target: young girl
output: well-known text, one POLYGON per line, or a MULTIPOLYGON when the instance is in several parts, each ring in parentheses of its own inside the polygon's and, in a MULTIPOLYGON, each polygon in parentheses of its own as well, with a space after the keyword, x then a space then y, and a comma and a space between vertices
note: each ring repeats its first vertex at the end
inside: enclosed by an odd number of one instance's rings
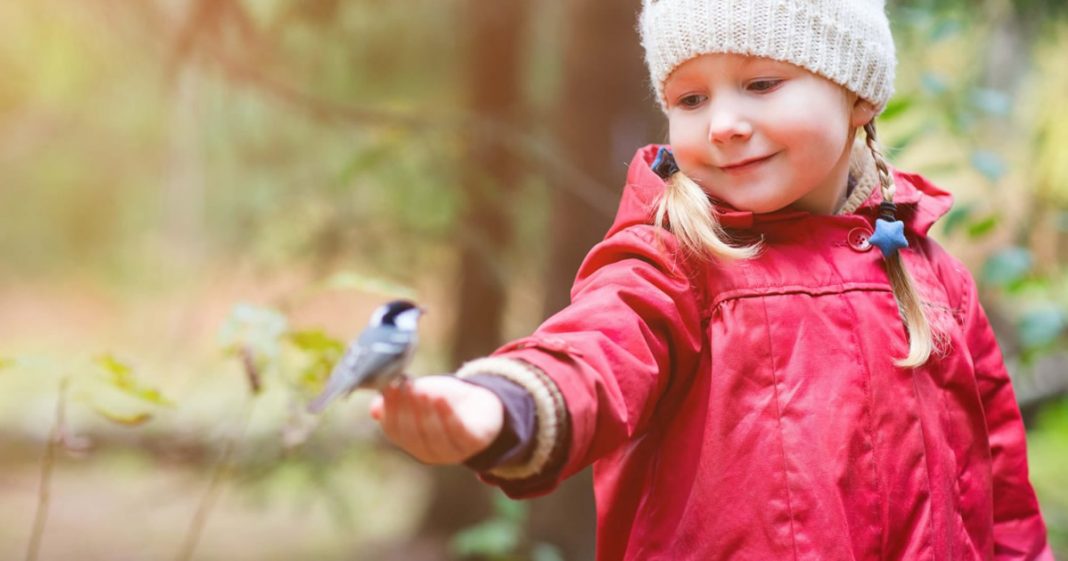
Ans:
POLYGON ((950 196, 918 176, 889 169, 879 150, 873 122, 892 93, 896 55, 882 0, 645 0, 639 26, 653 87, 670 124, 670 147, 646 146, 635 155, 615 223, 582 264, 568 306, 533 333, 461 368, 456 377, 428 377, 385 390, 371 412, 394 443, 428 464, 466 463, 514 498, 546 494, 562 479, 593 463, 598 515, 598 560, 966 560, 1053 559, 1027 470, 1024 430, 1003 361, 969 273, 926 234, 951 205, 950 196))

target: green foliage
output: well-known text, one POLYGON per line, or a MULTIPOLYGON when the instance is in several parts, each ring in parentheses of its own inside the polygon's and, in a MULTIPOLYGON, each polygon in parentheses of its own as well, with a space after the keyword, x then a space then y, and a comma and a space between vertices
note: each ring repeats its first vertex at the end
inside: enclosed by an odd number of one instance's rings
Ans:
POLYGON ((1043 409, 1036 420, 1035 427, 1028 433, 1028 452, 1030 468, 1030 478, 1040 498, 1042 511, 1048 527, 1050 543, 1058 558, 1068 553, 1068 487, 1064 483, 1065 465, 1068 465, 1068 428, 1068 399, 1064 399, 1043 409))
POLYGON ((523 527, 527 514, 527 505, 522 503, 510 500, 499 492, 493 495, 494 515, 489 519, 456 534, 449 545, 453 555, 460 557, 480 556, 495 561, 509 561, 519 559, 517 553, 521 544, 523 527))
POLYGON ((1068 318, 1063 310, 1046 307, 1025 312, 1020 319, 1018 329, 1022 341, 1031 349, 1041 349, 1052 345, 1058 340, 1068 326, 1068 318))
POLYGON ((494 560, 508 560, 516 558, 513 553, 517 548, 520 542, 520 528, 516 523, 498 518, 494 518, 483 522, 456 535, 453 539, 451 547, 452 553, 457 556, 464 557, 477 555, 494 560))
POLYGON ((915 102, 915 98, 907 95, 899 95, 894 97, 888 102, 886 107, 880 117, 882 121, 893 120, 908 112, 915 102))
POLYGON ((132 368, 127 364, 119 360, 109 353, 96 358, 95 362, 104 372, 108 383, 122 393, 155 405, 173 405, 173 403, 162 396, 158 390, 147 385, 135 377, 132 368))
POLYGON ((450 544, 450 551, 454 556, 465 558, 474 556, 492 561, 562 561, 562 556, 556 547, 543 542, 528 544, 525 535, 525 525, 529 509, 526 503, 510 500, 503 493, 497 492, 493 494, 494 514, 491 518, 456 534, 450 544))
POLYGON ((405 299, 414 300, 417 292, 411 287, 385 279, 380 276, 373 276, 349 270, 336 272, 327 279, 322 286, 327 289, 338 290, 354 290, 368 293, 385 295, 395 299, 405 299))
POLYGON ((967 228, 967 233, 970 238, 974 239, 981 238, 991 233, 996 228, 1000 221, 1000 216, 997 214, 992 214, 984 218, 978 219, 969 224, 967 228))
MULTIPOLYGON (((945 236, 963 235, 968 242, 984 242, 1011 225, 1000 199, 1007 192, 1016 197, 1035 197, 1050 204, 1062 200, 1055 194, 1068 184, 1068 173, 1061 173, 1065 159, 1058 155, 1065 144, 1064 127, 1054 123, 1065 105, 1061 84, 1068 84, 1062 53, 1049 47, 1035 48, 1037 86, 1033 91, 1001 89, 988 85, 984 56, 969 64, 947 64, 940 54, 957 51, 982 52, 988 49, 997 21, 984 20, 985 13, 966 9, 963 4, 943 1, 902 2, 892 7, 896 21, 905 24, 896 31, 902 48, 898 58, 911 64, 911 76, 904 72, 899 103, 891 105, 880 120, 888 124, 891 154, 901 155, 917 144, 930 145, 932 137, 963 148, 966 160, 951 159, 937 173, 959 178, 977 174, 983 180, 977 197, 959 201, 941 223, 945 236), (1028 167, 1022 170, 1016 167, 1013 154, 1020 149, 1019 135, 1034 134, 1035 141, 1029 149, 1028 167), (1033 131, 1017 123, 1031 120, 1036 124, 1033 131), (1020 187, 1020 182, 1033 181, 1034 188, 1020 187), (1042 100, 1028 105, 1027 96, 1042 100)), ((1040 354, 1052 351, 1065 339, 1068 302, 1058 297, 1057 288, 1064 285, 1068 270, 1053 263, 1042 263, 1030 244, 1037 228, 1046 228, 1040 235, 1058 236, 1035 216, 1015 226, 1009 242, 989 253, 977 275, 981 284, 1000 293, 1004 309, 1016 328, 1015 336, 1023 350, 1024 368, 1040 354)), ((1068 45, 1068 27, 1046 40, 1051 45, 1068 45)), ((1023 26, 1035 24, 1032 13, 1013 13, 1023 26)), ((1042 212, 1057 212, 1039 202, 1032 207, 1042 212)))
POLYGON ((995 152, 984 150, 977 150, 972 153, 970 160, 972 166, 991 182, 996 183, 1004 177, 1007 171, 1007 165, 1002 157, 995 152))
POLYGON ((343 343, 327 335, 320 330, 307 330, 290 333, 287 337, 288 341, 307 356, 306 366, 299 373, 297 383, 310 394, 320 390, 327 379, 333 367, 342 357, 345 347, 343 343))
POLYGON ((160 391, 137 377, 132 367, 111 354, 103 354, 92 360, 94 371, 88 376, 73 376, 72 385, 76 390, 76 397, 101 417, 113 423, 130 427, 142 425, 152 419, 160 407, 172 407, 174 403, 162 395, 160 391))
POLYGON ((219 343, 228 353, 239 354, 244 349, 250 349, 257 357, 276 358, 280 351, 280 343, 288 328, 288 320, 284 315, 276 310, 244 303, 240 303, 235 306, 219 331, 219 343))

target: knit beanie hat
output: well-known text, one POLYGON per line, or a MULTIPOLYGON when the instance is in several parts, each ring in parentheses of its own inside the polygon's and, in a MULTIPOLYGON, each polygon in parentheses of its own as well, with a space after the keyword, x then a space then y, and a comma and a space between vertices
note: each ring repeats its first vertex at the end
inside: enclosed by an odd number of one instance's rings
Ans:
POLYGON ((892 94, 896 62, 895 49, 885 8, 885 0, 643 0, 643 7, 639 20, 639 29, 652 84, 662 109, 666 109, 664 82, 674 69, 691 58, 707 53, 732 53, 763 57, 794 64, 837 83, 875 105, 877 113, 881 113, 892 94))

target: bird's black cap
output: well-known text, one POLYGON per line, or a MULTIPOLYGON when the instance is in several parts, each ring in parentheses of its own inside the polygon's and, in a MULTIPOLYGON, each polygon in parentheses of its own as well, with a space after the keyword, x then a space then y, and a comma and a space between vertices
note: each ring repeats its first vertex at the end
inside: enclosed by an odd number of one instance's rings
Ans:
POLYGON ((394 325, 397 317, 400 314, 413 309, 419 309, 422 313, 426 312, 420 308, 413 301, 401 299, 389 302, 383 306, 386 312, 382 315, 381 322, 388 325, 394 325))

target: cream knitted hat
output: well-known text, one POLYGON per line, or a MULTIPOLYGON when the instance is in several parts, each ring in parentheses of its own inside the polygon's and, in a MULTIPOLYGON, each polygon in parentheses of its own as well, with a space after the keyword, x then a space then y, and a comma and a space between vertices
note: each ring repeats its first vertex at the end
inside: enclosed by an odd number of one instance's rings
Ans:
POLYGON ((795 64, 839 84, 874 104, 878 113, 882 111, 892 94, 896 62, 895 49, 885 8, 885 0, 643 0, 643 7, 639 20, 639 28, 652 83, 661 107, 665 109, 664 82, 676 67, 693 57, 707 53, 734 53, 764 57, 795 64))

